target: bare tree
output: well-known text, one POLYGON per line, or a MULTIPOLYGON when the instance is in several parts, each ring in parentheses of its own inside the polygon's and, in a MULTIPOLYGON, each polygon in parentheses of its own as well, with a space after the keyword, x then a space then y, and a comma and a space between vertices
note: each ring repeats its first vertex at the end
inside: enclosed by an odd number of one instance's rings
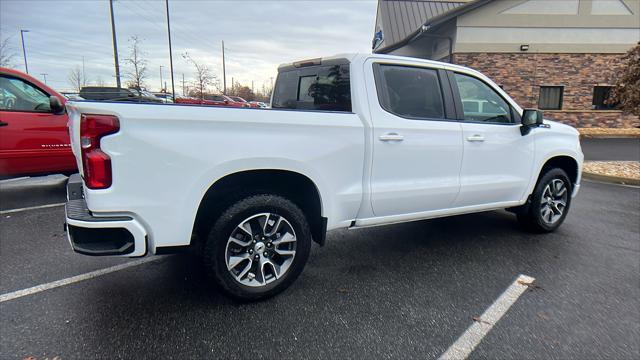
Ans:
POLYGON ((87 80, 85 75, 80 66, 77 66, 69 72, 68 76, 68 80, 69 82, 74 88, 77 92, 80 92, 81 88, 87 85, 87 80))
POLYGON ((106 84, 104 80, 101 76, 98 76, 95 81, 95 83, 97 86, 104 87, 106 86, 106 84))
POLYGON ((126 86, 140 90, 144 87, 144 80, 147 76, 147 61, 144 57, 145 53, 141 51, 140 45, 141 41, 137 35, 135 35, 130 37, 130 52, 128 57, 124 59, 125 63, 129 65, 130 67, 126 74, 129 79, 126 86))
POLYGON ((196 71, 194 72, 195 78, 194 82, 195 91, 200 99, 203 100, 206 93, 208 87, 212 85, 219 90, 219 83, 217 80, 216 76, 212 74, 208 67, 204 64, 200 63, 195 60, 186 52, 181 56, 187 61, 193 65, 196 71))
POLYGON ((11 47, 9 41, 9 37, 0 40, 0 66, 5 67, 14 67, 14 59, 16 56, 15 50, 11 47))

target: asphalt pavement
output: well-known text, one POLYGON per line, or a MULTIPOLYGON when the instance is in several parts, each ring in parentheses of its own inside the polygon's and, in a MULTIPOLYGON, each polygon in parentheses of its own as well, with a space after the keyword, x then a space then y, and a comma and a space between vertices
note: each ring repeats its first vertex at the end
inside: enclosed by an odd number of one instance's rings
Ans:
MULTIPOLYGON (((306 269, 292 287, 275 298, 253 304, 237 304, 222 296, 209 282, 195 257, 188 255, 165 256, 160 260, 0 303, 0 359, 59 358, 64 359, 194 358, 257 359, 290 358, 320 359, 349 358, 431 359, 439 357, 521 273, 534 277, 538 286, 523 294, 471 355, 470 359, 640 359, 640 189, 585 181, 564 225, 554 234, 532 235, 519 230, 512 214, 498 211, 380 227, 329 232, 326 247, 314 246, 306 269)), ((132 260, 117 258, 93 258, 72 253, 62 230, 63 207, 56 207, 1 214, 0 223, 0 295, 100 269, 132 260)), ((59 195, 53 186, 29 201, 45 203, 59 195)))
POLYGON ((603 161, 611 160, 616 161, 640 161, 640 138, 581 138, 581 146, 586 160, 603 161))

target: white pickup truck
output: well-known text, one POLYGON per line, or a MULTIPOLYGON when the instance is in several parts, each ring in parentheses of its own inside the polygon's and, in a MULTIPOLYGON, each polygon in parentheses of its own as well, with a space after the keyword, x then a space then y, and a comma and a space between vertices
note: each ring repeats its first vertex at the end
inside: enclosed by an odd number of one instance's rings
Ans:
POLYGON ((212 279, 230 296, 247 301, 271 296, 287 288, 300 274, 308 258, 312 240, 323 245, 327 230, 372 226, 499 209, 510 209, 527 230, 553 232, 563 221, 580 186, 583 157, 575 128, 542 119, 541 111, 520 108, 499 86, 477 71, 446 63, 383 55, 357 54, 303 61, 280 66, 270 109, 254 109, 179 105, 90 102, 69 102, 71 143, 82 176, 69 178, 66 217, 69 239, 74 250, 86 255, 113 255, 134 257, 171 252, 189 247, 201 252, 212 279))

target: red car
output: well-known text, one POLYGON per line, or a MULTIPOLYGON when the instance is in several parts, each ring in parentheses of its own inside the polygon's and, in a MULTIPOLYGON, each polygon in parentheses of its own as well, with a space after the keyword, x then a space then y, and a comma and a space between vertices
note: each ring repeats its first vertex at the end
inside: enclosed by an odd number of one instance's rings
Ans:
POLYGON ((5 177, 23 175, 36 175, 56 173, 72 173, 77 171, 76 162, 71 150, 67 125, 68 117, 64 110, 66 98, 31 76, 15 70, 0 67, 0 177, 5 177))
POLYGON ((238 96, 230 96, 229 98, 236 102, 241 103, 246 107, 256 108, 258 107, 257 104, 253 104, 252 102, 249 102, 243 98, 238 96))
POLYGON ((239 107, 251 107, 246 103, 236 101, 229 97, 225 95, 205 95, 205 99, 191 98, 176 98, 175 103, 182 104, 186 104, 209 105, 216 106, 239 107))

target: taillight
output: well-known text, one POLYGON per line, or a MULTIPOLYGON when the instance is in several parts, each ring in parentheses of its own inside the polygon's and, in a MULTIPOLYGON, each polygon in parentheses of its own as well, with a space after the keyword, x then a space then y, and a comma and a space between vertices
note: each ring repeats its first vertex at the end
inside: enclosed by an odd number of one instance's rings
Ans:
POLYGON ((83 173, 86 186, 91 189, 105 189, 110 187, 112 182, 111 158, 100 149, 100 139, 104 136, 118 132, 120 127, 118 118, 114 116, 106 115, 82 114, 81 119, 80 132, 83 173))

